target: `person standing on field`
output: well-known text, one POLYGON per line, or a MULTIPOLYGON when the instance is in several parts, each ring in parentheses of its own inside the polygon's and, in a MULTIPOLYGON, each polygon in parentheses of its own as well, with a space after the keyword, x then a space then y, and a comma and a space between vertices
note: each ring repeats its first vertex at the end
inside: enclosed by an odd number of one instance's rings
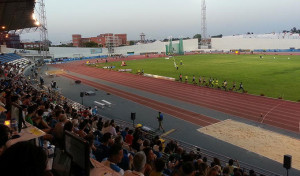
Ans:
POLYGON ((203 81, 202 83, 205 87, 206 85, 206 80, 204 76, 203 77, 203 81))
POLYGON ((232 90, 236 90, 236 83, 237 82, 233 81, 233 85, 231 90, 234 91, 232 90))
POLYGON ((201 75, 199 78, 199 86, 201 86, 202 80, 201 75))
POLYGON ((162 129, 163 131, 164 133, 165 131, 162 125, 163 119, 163 114, 160 112, 159 111, 157 119, 159 124, 158 130, 162 129))
POLYGON ((195 79, 195 75, 193 75, 193 79, 192 82, 195 86, 196 82, 195 79))
POLYGON ((215 84, 216 88, 219 88, 218 79, 216 77, 215 84))
POLYGON ((188 83, 188 76, 185 76, 185 83, 188 83))
POLYGON ((243 83, 241 81, 240 86, 238 90, 242 90, 244 93, 243 83))
POLYGON ((179 77, 180 82, 182 82, 182 74, 180 74, 179 77))
POLYGON ((227 91, 227 82, 228 81, 224 80, 223 85, 224 90, 227 91))

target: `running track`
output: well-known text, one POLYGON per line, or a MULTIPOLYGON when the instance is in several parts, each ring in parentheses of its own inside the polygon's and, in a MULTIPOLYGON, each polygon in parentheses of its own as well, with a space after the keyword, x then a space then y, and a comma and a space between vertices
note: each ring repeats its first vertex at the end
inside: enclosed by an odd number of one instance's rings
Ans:
POLYGON ((76 80, 80 79, 84 84, 94 87, 101 90, 106 91, 118 96, 122 97, 140 104, 144 105, 173 116, 193 123, 202 126, 207 126, 217 122, 219 122, 220 121, 212 118, 211 118, 192 112, 188 111, 184 109, 180 108, 167 104, 156 101, 143 97, 123 91, 107 86, 84 79, 83 79, 73 76, 67 74, 63 74, 61 75, 70 79, 76 80))
MULTIPOLYGON (((299 133, 300 131, 300 103, 262 97, 251 95, 232 92, 228 92, 186 84, 164 80, 150 78, 131 74, 88 67, 83 64, 86 61, 80 61, 78 62, 72 62, 67 64, 55 65, 56 67, 84 75, 104 80, 126 86, 157 94, 163 96, 190 103, 236 116, 257 122, 262 123, 280 128, 299 133)), ((196 122, 199 126, 205 126, 212 123, 216 123, 216 120, 202 115, 200 117, 195 114, 188 117, 181 117, 185 120, 195 123, 195 120, 191 117, 195 117, 200 118, 205 117, 206 124, 203 122, 196 122)), ((143 98, 145 104, 147 100, 152 106, 144 104, 155 109, 154 104, 161 104, 158 101, 152 103, 153 100, 143 98)), ((103 85, 93 82, 88 82, 88 80, 84 80, 83 82, 94 87, 103 85)), ((118 91, 123 93, 121 97, 127 98, 134 101, 132 97, 137 97, 136 95, 130 95, 131 97, 124 97, 125 93, 117 89, 115 95, 118 91)), ((135 57, 131 58, 126 58, 126 60, 138 59, 142 59, 145 57, 135 57)), ((62 75, 74 79, 81 79, 64 74, 62 75)), ((183 114, 172 114, 177 117, 179 117, 183 114)), ((164 107, 168 104, 164 104, 158 107, 164 107)), ((115 61, 120 59, 110 59, 115 61)), ((171 109, 178 108, 173 106, 171 109)), ((126 94, 130 94, 127 91, 126 94)), ((144 97, 139 97, 141 99, 144 97)))

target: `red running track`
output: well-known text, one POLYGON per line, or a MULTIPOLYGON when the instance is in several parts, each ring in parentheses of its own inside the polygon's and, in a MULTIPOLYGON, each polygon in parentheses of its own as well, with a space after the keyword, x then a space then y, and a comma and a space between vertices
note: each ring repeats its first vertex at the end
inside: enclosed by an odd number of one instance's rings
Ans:
POLYGON ((220 121, 203 115, 202 115, 192 112, 167 104, 156 101, 143 97, 123 91, 107 86, 97 83, 91 81, 66 74, 62 74, 62 76, 75 80, 81 79, 82 83, 83 83, 96 88, 102 90, 109 92, 113 94, 130 100, 143 105, 165 113, 189 122, 202 126, 207 126, 218 122, 220 121))
POLYGON ((275 99, 251 95, 232 92, 228 92, 186 84, 164 80, 156 79, 135 75, 128 73, 123 73, 90 67, 85 66, 82 61, 79 62, 74 62, 55 66, 66 70, 81 74, 115 83, 153 93, 175 99, 190 103, 215 110, 250 120, 266 124, 291 131, 296 132, 300 132, 300 105, 299 103, 275 99), (260 117, 262 113, 264 117, 260 117))

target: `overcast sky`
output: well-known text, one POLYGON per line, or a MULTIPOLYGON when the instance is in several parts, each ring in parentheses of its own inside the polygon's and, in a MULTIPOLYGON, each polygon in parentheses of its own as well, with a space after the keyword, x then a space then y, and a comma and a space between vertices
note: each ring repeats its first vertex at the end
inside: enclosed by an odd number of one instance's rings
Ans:
MULTIPOLYGON (((138 39, 141 32, 146 33, 146 39, 162 39, 169 36, 178 37, 191 37, 197 33, 201 33, 201 0, 50 0, 46 1, 46 10, 48 21, 49 39, 54 43, 69 41, 71 40, 71 35, 75 33, 81 34, 85 37, 97 36, 101 33, 128 33, 128 40, 134 40, 138 39)), ((207 8, 207 27, 208 35, 216 35, 221 34, 225 35, 240 34, 248 32, 260 33, 279 32, 285 29, 289 30, 293 27, 300 28, 300 0, 206 0, 207 8)), ((21 34, 21 39, 39 40, 39 36, 37 33, 21 34)))

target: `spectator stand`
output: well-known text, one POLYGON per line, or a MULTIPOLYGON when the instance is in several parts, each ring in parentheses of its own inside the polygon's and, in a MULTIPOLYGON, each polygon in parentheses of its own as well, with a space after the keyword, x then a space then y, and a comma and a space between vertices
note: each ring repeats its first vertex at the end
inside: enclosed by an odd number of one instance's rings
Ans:
MULTIPOLYGON (((214 158, 218 158, 220 161, 222 166, 225 167, 228 162, 231 158, 226 156, 222 155, 216 153, 199 147, 167 136, 166 135, 163 139, 165 144, 169 143, 171 141, 176 141, 177 145, 183 148, 187 153, 192 152, 195 154, 198 154, 202 156, 202 157, 206 157, 209 162, 212 162, 214 158)), ((86 107, 63 96, 58 92, 52 92, 53 90, 49 93, 52 94, 53 99, 55 103, 59 105, 63 105, 66 101, 70 106, 71 104, 74 109, 80 110, 78 109, 85 109, 86 107)), ((278 174, 258 167, 253 166, 243 162, 239 162, 240 166, 240 168, 246 172, 250 172, 248 171, 253 170, 258 174, 259 174, 267 176, 279 176, 278 174)), ((143 132, 146 139, 152 140, 155 136, 160 134, 157 133, 152 129, 148 127, 144 128, 141 128, 143 132)), ((130 127, 133 125, 129 122, 128 122, 118 119, 114 119, 116 125, 118 125, 122 130, 126 127, 130 127)), ((163 153, 163 158, 167 163, 169 156, 169 155, 165 153, 163 153)), ((112 120, 109 118, 104 116, 98 115, 98 117, 102 117, 102 120, 112 120)), ((42 90, 44 89, 37 86, 35 87, 38 89, 42 90)))
MULTIPOLYGON (((196 154, 198 153, 203 157, 206 157, 208 160, 208 162, 212 162, 214 158, 218 158, 221 162, 222 166, 226 166, 226 165, 231 158, 226 156, 222 155, 216 153, 199 147, 168 136, 163 137, 165 145, 171 141, 176 141, 178 145, 179 146, 183 148, 187 153, 192 152, 196 154), (198 150, 196 149, 201 149, 199 153, 198 150)), ((281 176, 276 173, 257 167, 256 167, 240 161, 239 160, 240 168, 246 172, 249 172, 250 170, 254 170, 257 174, 261 174, 267 176, 281 176)), ((71 105, 72 105, 73 108, 80 109, 85 109, 86 107, 76 102, 65 97, 60 94, 56 95, 57 104, 62 104, 66 102, 71 105)), ((150 140, 150 141, 157 135, 159 135, 155 130, 148 127, 147 126, 145 131, 143 127, 142 130, 144 132, 144 136, 145 138, 150 140)), ((126 127, 132 127, 132 123, 124 121, 120 119, 114 119, 116 124, 116 125, 121 126, 119 127, 123 129, 126 127)), ((163 158, 167 163, 169 155, 165 153, 163 153, 163 158)), ((103 120, 111 120, 110 118, 100 115, 98 115, 98 117, 102 117, 103 120)))

